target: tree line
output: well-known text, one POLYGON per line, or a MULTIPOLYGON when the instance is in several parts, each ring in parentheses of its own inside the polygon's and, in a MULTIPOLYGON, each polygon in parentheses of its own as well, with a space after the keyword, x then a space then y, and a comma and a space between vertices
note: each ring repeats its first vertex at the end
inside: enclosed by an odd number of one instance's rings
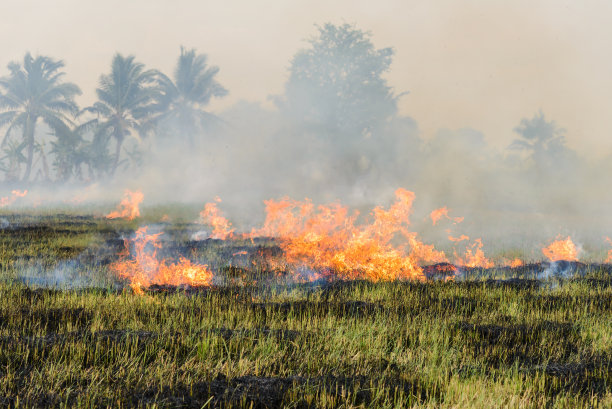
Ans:
MULTIPOLYGON (((192 49, 181 48, 172 76, 147 68, 133 56, 114 54, 109 71, 100 76, 95 101, 91 106, 79 107, 75 98, 81 94, 80 86, 65 80, 64 62, 48 56, 25 54, 22 61, 8 63, 8 73, 0 78, 0 125, 2 132, 0 167, 6 181, 26 183, 36 179, 63 182, 71 180, 92 180, 113 177, 120 167, 138 163, 147 152, 141 147, 144 140, 173 140, 188 150, 201 146, 212 134, 221 134, 229 124, 206 109, 212 99, 225 97, 229 92, 217 80, 219 68, 208 63, 207 56, 192 49), (49 146, 39 137, 42 129, 49 130, 49 146), (127 147, 126 140, 135 142, 127 147), (38 176, 32 174, 38 168, 38 176)), ((396 93, 383 77, 392 64, 393 48, 377 49, 371 41, 371 34, 348 24, 336 25, 328 23, 318 27, 318 34, 310 39, 307 47, 297 52, 291 60, 284 93, 272 98, 282 121, 278 134, 296 143, 302 153, 324 140, 324 150, 335 159, 349 165, 346 172, 357 177, 373 170, 370 158, 392 144, 399 149, 419 151, 418 141, 408 135, 416 126, 412 120, 398 115, 397 104, 404 93, 396 93)), ((572 153, 565 145, 563 131, 539 112, 532 119, 524 119, 515 130, 518 136, 509 148, 520 152, 537 167, 553 168, 557 162, 571 160, 572 153)), ((385 157, 379 160, 379 167, 390 173, 404 171, 412 165, 403 160, 393 164, 385 157)))
POLYGON ((0 78, 0 125, 5 129, 1 144, 3 153, 2 168, 8 181, 30 182, 35 158, 41 161, 45 179, 50 177, 47 156, 49 152, 54 155, 53 166, 57 180, 65 181, 74 176, 82 177, 83 167, 87 168, 90 178, 113 175, 122 161, 128 160, 129 152, 122 152, 127 137, 144 138, 155 132, 161 134, 171 124, 179 124, 184 137, 192 141, 203 130, 215 123, 216 118, 204 109, 211 99, 228 94, 215 78, 219 68, 208 65, 206 56, 195 51, 182 48, 172 78, 157 70, 148 69, 133 56, 125 56, 118 53, 113 57, 109 73, 101 75, 96 90, 97 99, 91 106, 80 108, 74 98, 82 93, 79 86, 64 80, 64 62, 45 56, 36 56, 26 53, 22 61, 8 63, 9 74, 0 78), (41 123, 45 124, 52 134, 51 148, 48 153, 35 136, 41 123))

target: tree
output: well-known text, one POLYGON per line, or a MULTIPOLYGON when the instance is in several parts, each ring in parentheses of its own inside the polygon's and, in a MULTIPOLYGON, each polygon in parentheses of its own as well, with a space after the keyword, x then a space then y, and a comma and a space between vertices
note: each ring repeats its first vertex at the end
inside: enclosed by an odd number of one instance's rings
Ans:
POLYGON ((55 140, 51 141, 51 153, 53 153, 54 160, 53 165, 56 172, 57 179, 64 182, 69 180, 73 175, 82 178, 81 166, 85 164, 90 165, 91 159, 88 149, 88 145, 83 136, 86 129, 82 126, 76 126, 72 128, 66 129, 62 132, 55 132, 55 140))
POLYGON ((93 146, 103 147, 111 138, 115 140, 115 152, 110 171, 113 175, 119 164, 122 146, 127 136, 133 136, 139 138, 151 130, 160 111, 159 100, 161 93, 159 85, 159 72, 155 70, 145 70, 144 65, 136 61, 134 56, 125 57, 120 54, 116 54, 112 61, 110 73, 100 77, 99 86, 96 90, 98 101, 86 111, 95 113, 98 117, 92 121, 95 125, 95 133, 93 146))
POLYGON ((72 83, 62 82, 64 62, 44 56, 32 57, 30 53, 26 53, 22 63, 12 62, 8 64, 10 75, 0 78, 0 126, 8 126, 2 142, 3 147, 6 143, 14 130, 20 130, 22 134, 22 144, 16 146, 27 151, 26 155, 25 170, 22 180, 27 182, 30 178, 36 144, 35 137, 37 124, 39 120, 45 123, 54 131, 65 132, 72 122, 67 114, 75 115, 78 111, 78 106, 73 98, 81 93, 78 86, 72 83))
POLYGON ((213 97, 219 98, 225 96, 228 92, 215 78, 219 70, 218 66, 207 66, 207 56, 203 54, 197 54, 194 49, 186 50, 181 46, 181 52, 176 65, 172 79, 162 75, 160 81, 163 92, 163 98, 161 103, 165 110, 161 118, 162 125, 171 130, 178 130, 180 135, 185 135, 193 147, 196 135, 208 129, 211 125, 220 121, 216 116, 206 111, 205 107, 213 97))
POLYGON ((347 134, 353 137, 367 135, 397 112, 397 97, 382 75, 389 69, 394 51, 390 48, 376 49, 370 40, 370 34, 362 31, 348 24, 338 26, 328 23, 318 27, 319 32, 317 36, 309 41, 310 47, 300 51, 293 57, 291 64, 283 98, 279 98, 277 102, 282 111, 306 127, 329 134, 347 134))
POLYGON ((532 196, 539 198, 537 204, 541 209, 552 212, 557 209, 575 205, 576 192, 581 188, 587 175, 585 172, 589 167, 575 152, 566 146, 565 139, 565 130, 558 127, 554 121, 548 121, 542 112, 539 112, 530 119, 523 119, 514 131, 520 136, 512 142, 509 148, 518 151, 523 154, 524 162, 517 162, 522 165, 517 176, 522 178, 521 182, 536 189, 532 196))
POLYGON ((9 182, 17 182, 21 173, 21 166, 27 162, 26 158, 23 154, 23 149, 25 146, 25 142, 9 141, 3 148, 4 155, 0 161, 2 164, 0 169, 5 172, 5 179, 9 182), (6 159, 8 161, 8 165, 4 164, 6 159))
POLYGON ((513 129, 520 136, 512 142, 508 148, 526 153, 533 166, 541 170, 558 168, 561 163, 576 159, 575 158, 574 152, 567 148, 565 141, 565 130, 558 127, 554 121, 547 121, 543 113, 540 111, 530 119, 523 118, 519 125, 513 129))
POLYGON ((397 116, 397 102, 400 95, 396 95, 384 77, 390 66, 394 52, 392 48, 377 49, 371 41, 371 34, 348 24, 336 25, 327 23, 317 27, 318 33, 307 42, 307 47, 297 52, 290 62, 289 73, 283 95, 274 98, 284 122, 282 129, 277 134, 277 146, 287 146, 279 160, 291 160, 292 170, 297 178, 312 186, 309 195, 316 194, 322 198, 332 197, 347 188, 349 194, 358 196, 367 191, 371 193, 369 186, 380 185, 375 181, 386 178, 393 167, 389 165, 400 156, 391 146, 401 146, 400 139, 406 135, 388 134, 389 129, 400 129, 393 123, 397 116), (327 187, 327 193, 322 191, 322 185, 327 187))

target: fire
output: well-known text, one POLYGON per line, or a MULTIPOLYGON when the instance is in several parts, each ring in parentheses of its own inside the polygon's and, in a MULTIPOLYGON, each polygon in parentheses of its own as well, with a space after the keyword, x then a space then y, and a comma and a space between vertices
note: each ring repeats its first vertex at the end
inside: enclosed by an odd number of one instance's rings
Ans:
POLYGON ((445 207, 444 207, 434 210, 430 213, 430 216, 432 220, 433 225, 437 225, 435 224, 444 216, 448 217, 448 209, 445 207))
MULTIPOLYGON (((213 227, 211 238, 224 240, 228 238, 232 238, 233 236, 234 229, 231 228, 231 223, 223 216, 218 208, 216 203, 212 202, 210 203, 206 203, 204 209, 200 214, 200 219, 203 224, 207 224, 213 227)), ((222 202, 220 198, 216 197, 215 200, 217 203, 222 202)))
POLYGON ((460 223, 465 219, 462 217, 456 217, 452 218, 448 216, 449 209, 446 207, 441 207, 443 208, 436 209, 431 212, 430 215, 433 225, 436 225, 439 220, 443 217, 445 217, 448 219, 453 221, 453 223, 458 224, 456 223, 460 223))
MULTIPOLYGON (((491 268, 495 264, 486 258, 482 249, 483 245, 482 240, 478 237, 472 244, 468 244, 465 252, 465 256, 463 257, 458 256, 457 251, 454 251, 454 255, 457 264, 467 267, 472 267, 491 268)), ((451 218, 448 214, 448 209, 445 207, 431 211, 430 216, 434 226, 443 216, 454 222, 454 224, 460 223, 465 219, 462 217, 457 217, 451 218)), ((456 237, 451 234, 451 229, 446 229, 448 240, 454 243, 458 243, 464 241, 469 241, 470 237, 464 234, 456 237)))
POLYGON ((469 236, 465 235, 461 235, 460 237, 454 237, 450 235, 448 237, 449 241, 456 242, 464 241, 465 240, 469 240, 469 236))
MULTIPOLYGON (((607 260, 606 258, 605 263, 612 263, 612 249, 608 251, 607 260)), ((606 241, 610 244, 612 244, 612 240, 608 237, 606 237, 606 241)))
POLYGON ((479 238, 474 240, 474 241, 466 250, 465 256, 462 258, 458 256, 455 251, 455 256, 457 260, 457 264, 472 268, 477 267, 486 268, 490 268, 494 266, 494 263, 489 260, 484 256, 484 252, 482 250, 483 245, 482 240, 479 238))
MULTIPOLYGON (((495 264, 486 258, 482 249, 483 245, 482 241, 479 237, 471 244, 467 244, 464 257, 459 257, 456 250, 454 250, 454 256, 456 260, 455 264, 473 268, 477 267, 486 268, 491 268, 495 264)), ((464 234, 457 237, 454 237, 451 233, 451 229, 447 229, 446 232, 448 235, 448 240, 454 243, 458 243, 464 241, 469 242, 470 237, 464 234)), ((444 210, 441 214, 452 220, 456 223, 460 223, 465 218, 461 217, 449 218, 446 207, 436 210, 431 214, 434 225, 441 215, 436 220, 434 217, 434 213, 439 211, 444 210)))
POLYGON ((11 196, 4 197, 0 198, 0 207, 4 207, 13 204, 18 198, 22 198, 26 196, 28 192, 27 190, 20 191, 18 190, 12 190, 11 192, 11 196))
POLYGON ((132 221, 136 217, 140 217, 139 205, 143 200, 144 196, 141 191, 132 191, 125 189, 124 197, 117 207, 117 210, 110 213, 105 217, 110 219, 119 218, 125 218, 132 221))
POLYGON ((563 260, 566 261, 578 261, 578 251, 575 245, 569 236, 564 240, 559 237, 556 241, 552 242, 549 246, 542 249, 542 252, 551 262, 563 260))
POLYGON ((454 279, 459 272, 456 266, 449 263, 444 262, 430 265, 424 267, 424 272, 426 275, 435 277, 444 276, 446 281, 454 279))
MULTIPOLYGON (((420 266, 426 263, 448 263, 447 256, 433 246, 422 243, 415 232, 410 231, 410 220, 415 193, 400 188, 395 191, 395 201, 387 208, 377 206, 367 215, 363 216, 338 203, 326 205, 315 205, 308 199, 300 201, 287 198, 265 201, 266 217, 262 228, 252 230, 250 234, 237 234, 231 224, 217 207, 221 199, 206 204, 200 215, 200 222, 211 226, 213 231, 210 237, 218 239, 269 237, 276 239, 283 255, 265 256, 265 262, 279 271, 290 271, 296 280, 315 280, 321 278, 384 280, 424 280, 429 271, 420 266)), ((137 231, 134 239, 125 241, 125 249, 118 262, 112 264, 110 268, 119 277, 128 278, 135 292, 153 284, 187 285, 211 285, 212 274, 206 265, 197 265, 184 258, 174 263, 157 259, 157 252, 161 247, 158 234, 148 234, 145 227, 137 231)), ((484 256, 482 238, 473 239, 464 234, 453 236, 448 228, 448 239, 454 243, 465 242, 465 253, 460 255, 454 250, 455 266, 490 268, 495 264, 484 256)), ((577 261, 577 250, 571 238, 554 242, 541 251, 552 261, 561 260, 577 261)), ((122 201, 118 211, 106 217, 132 217, 138 216, 138 205, 142 200, 142 193, 126 191, 126 198, 122 201)), ((435 225, 443 216, 457 223, 463 221, 462 217, 449 218, 447 207, 443 207, 429 214, 435 225)), ((525 265, 520 258, 504 261, 504 265, 514 268, 525 265)), ((246 251, 237 251, 233 256, 246 255, 246 251)), ((607 261, 612 263, 612 249, 607 261)), ((460 271, 453 265, 454 273, 460 271)))
POLYGON ((417 235, 408 229, 414 193, 403 189, 399 189, 395 192, 396 200, 387 210, 377 206, 370 214, 372 220, 368 223, 358 223, 358 211, 350 213, 348 208, 338 204, 315 206, 307 199, 301 202, 286 198, 278 201, 272 200, 266 201, 266 218, 263 228, 251 232, 251 237, 259 236, 278 237, 287 262, 295 268, 299 275, 306 275, 311 279, 316 279, 321 274, 346 279, 366 279, 374 281, 404 279, 425 279, 419 262, 446 262, 446 256, 431 245, 425 245, 417 239, 417 235))
POLYGON ((163 233, 147 234, 147 227, 142 227, 137 230, 133 239, 124 241, 124 250, 120 255, 120 259, 109 266, 110 271, 120 278, 129 279, 131 287, 135 293, 142 293, 143 289, 153 284, 171 285, 211 286, 213 276, 206 265, 195 264, 183 257, 179 257, 179 262, 173 263, 164 259, 158 260, 157 251, 162 248, 159 238, 163 233))
POLYGON ((507 267, 516 268, 520 267, 524 265, 524 263, 520 258, 516 258, 512 260, 507 260, 505 264, 507 267))

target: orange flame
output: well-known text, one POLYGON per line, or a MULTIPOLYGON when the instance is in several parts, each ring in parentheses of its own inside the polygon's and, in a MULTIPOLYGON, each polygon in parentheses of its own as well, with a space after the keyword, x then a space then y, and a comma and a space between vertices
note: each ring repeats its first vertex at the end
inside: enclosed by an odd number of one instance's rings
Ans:
POLYGON ((125 218, 132 221, 136 217, 140 217, 139 205, 143 200, 144 196, 141 191, 137 191, 133 192, 126 189, 124 195, 124 197, 117 207, 117 210, 110 213, 105 217, 109 219, 120 218, 125 218))
MULTIPOLYGON (((212 202, 205 204, 205 208, 200 213, 200 219, 203 224, 207 224, 213 227, 213 232, 210 238, 224 240, 228 238, 232 238, 233 236, 234 229, 231 228, 231 223, 224 217, 222 215, 220 211, 217 207, 216 203, 212 202)), ((221 202, 220 198, 216 197, 215 202, 221 202)))
POLYGON ((302 202, 286 198, 279 201, 272 200, 266 201, 266 221, 261 229, 252 231, 251 237, 259 236, 278 237, 288 263, 300 270, 306 269, 316 273, 307 278, 317 278, 319 272, 345 279, 368 279, 373 281, 403 279, 424 279, 419 261, 442 262, 447 260, 443 253, 434 249, 433 245, 425 245, 418 240, 416 234, 408 230, 409 221, 414 193, 403 189, 399 189, 395 192, 396 200, 387 210, 377 206, 371 213, 372 221, 368 224, 358 224, 357 219, 359 215, 357 211, 350 214, 347 208, 337 203, 325 206, 315 207, 308 199, 302 202), (403 244, 395 245, 400 240, 403 244))
POLYGON ((456 223, 460 223, 465 219, 462 217, 457 217, 451 218, 448 214, 449 210, 447 207, 443 207, 438 209, 434 210, 430 213, 430 217, 432 220, 433 225, 436 225, 439 220, 443 217, 445 217, 448 219, 453 221, 453 223, 458 224, 456 223))
POLYGON ((520 258, 516 258, 512 260, 506 260, 505 264, 507 267, 516 268, 520 267, 524 265, 524 263, 520 258))
MULTIPOLYGON (((605 259, 605 263, 612 263, 612 249, 610 251, 609 249, 607 256, 608 254, 606 261, 605 259)), ((606 241, 610 244, 612 244, 612 240, 608 237, 606 237, 606 241)))
POLYGON ((483 245, 482 240, 479 238, 474 240, 474 243, 466 249, 465 257, 460 258, 455 251, 455 256, 457 259, 457 264, 473 268, 477 267, 486 268, 490 268, 494 266, 494 263, 489 260, 484 256, 484 252, 482 250, 483 245))
MULTIPOLYGON (((458 256, 457 251, 454 249, 454 256, 456 260, 456 264, 466 267, 474 268, 478 267, 483 268, 490 268, 494 266, 493 262, 486 258, 482 249, 483 245, 482 241, 479 237, 471 244, 468 243, 463 257, 458 256)), ((458 237, 451 236, 451 229, 446 229, 448 240, 455 243, 465 241, 469 242, 470 237, 464 234, 463 234, 458 237)), ((462 217, 449 218, 447 213, 446 208, 438 209, 439 210, 444 209, 443 215, 454 221, 455 224, 462 222, 464 218, 462 217)))
POLYGON ((566 261, 578 261, 578 251, 575 245, 569 236, 564 240, 559 237, 547 247, 543 248, 542 252, 551 262, 563 260, 566 261))
POLYGON ((12 190, 11 192, 11 196, 5 197, 0 198, 0 207, 4 207, 12 204, 18 199, 16 198, 21 198, 26 196, 28 192, 27 190, 20 191, 18 190, 12 190))
POLYGON ((466 240, 469 240, 469 236, 465 235, 461 235, 460 237, 454 237, 450 235, 449 234, 448 239, 453 242, 458 242, 466 240))
POLYGON ((448 210, 445 206, 441 208, 433 210, 430 214, 430 217, 432 220, 433 225, 437 225, 435 224, 444 216, 448 217, 448 210))
POLYGON ((147 227, 142 227, 137 230, 132 240, 124 239, 124 250, 120 255, 120 259, 109 265, 109 269, 118 277, 128 279, 131 287, 135 293, 142 293, 143 287, 147 287, 153 284, 171 285, 211 286, 213 276, 206 265, 193 264, 190 260, 180 256, 178 263, 170 263, 164 259, 160 261, 157 257, 157 250, 162 247, 158 237, 164 233, 147 234, 147 227), (133 247, 133 255, 129 250, 133 247))

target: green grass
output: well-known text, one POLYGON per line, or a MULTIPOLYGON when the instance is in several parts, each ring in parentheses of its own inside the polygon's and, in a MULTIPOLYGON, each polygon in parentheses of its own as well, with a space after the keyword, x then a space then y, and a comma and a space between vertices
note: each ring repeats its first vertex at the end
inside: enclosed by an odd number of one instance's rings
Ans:
POLYGON ((557 408, 612 407, 612 276, 602 268, 591 270, 588 276, 553 286, 526 285, 522 282, 484 281, 409 283, 338 282, 322 285, 273 283, 261 265, 239 273, 253 275, 256 285, 236 285, 249 281, 227 267, 236 248, 273 246, 269 243, 211 241, 192 245, 187 240, 197 227, 184 223, 166 224, 165 244, 168 252, 179 251, 214 268, 225 285, 202 291, 155 291, 139 297, 120 289, 117 281, 106 272, 108 263, 116 258, 115 244, 140 225, 136 222, 108 221, 100 218, 50 215, 5 215, 12 227, 0 231, 0 406, 23 407, 206 407, 435 408, 546 407, 557 408), (86 283, 96 288, 60 289, 25 287, 23 275, 57 277, 58 267, 63 273, 61 286, 86 283))

